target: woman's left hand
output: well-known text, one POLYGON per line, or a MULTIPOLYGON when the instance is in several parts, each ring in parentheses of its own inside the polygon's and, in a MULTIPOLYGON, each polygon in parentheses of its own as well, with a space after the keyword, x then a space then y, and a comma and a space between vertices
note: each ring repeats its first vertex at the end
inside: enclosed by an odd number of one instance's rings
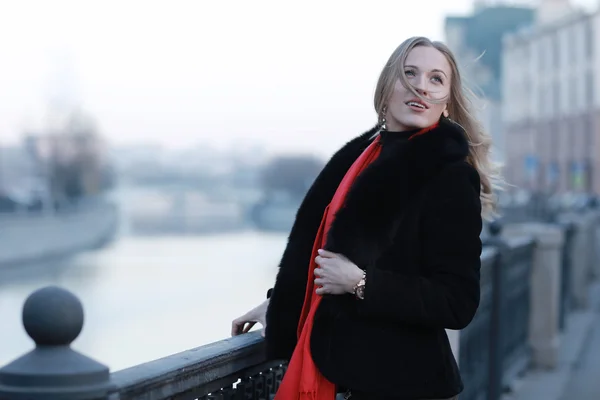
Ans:
POLYGON ((315 269, 314 273, 316 277, 314 281, 315 285, 319 286, 316 290, 317 295, 330 294, 337 294, 352 293, 355 286, 363 277, 364 271, 362 270, 343 255, 320 249, 318 250, 319 256, 315 257, 315 261, 319 267, 315 269))

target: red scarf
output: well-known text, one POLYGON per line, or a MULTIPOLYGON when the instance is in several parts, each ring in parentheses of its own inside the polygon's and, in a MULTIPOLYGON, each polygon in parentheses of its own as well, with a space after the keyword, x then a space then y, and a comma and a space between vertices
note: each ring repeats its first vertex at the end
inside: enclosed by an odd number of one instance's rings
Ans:
MULTIPOLYGON (((314 269, 318 267, 315 261, 319 250, 325 247, 327 234, 336 214, 343 205, 346 195, 355 180, 364 169, 379 156, 381 149, 379 135, 375 140, 371 143, 352 165, 339 185, 330 203, 325 210, 313 247, 308 273, 308 278, 305 298, 298 326, 298 341, 279 389, 274 400, 334 400, 336 396, 336 385, 328 381, 317 369, 312 358, 310 347, 310 335, 312 331, 314 315, 323 296, 315 294, 316 288, 314 284, 314 269)), ((437 124, 431 127, 423 129, 412 135, 409 140, 434 128, 437 124)))

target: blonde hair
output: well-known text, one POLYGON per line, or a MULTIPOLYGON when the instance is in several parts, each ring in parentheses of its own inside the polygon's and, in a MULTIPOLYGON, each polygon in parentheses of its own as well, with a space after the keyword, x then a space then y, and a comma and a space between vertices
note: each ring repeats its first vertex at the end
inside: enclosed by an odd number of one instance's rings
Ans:
POLYGON ((393 92, 396 81, 399 79, 403 85, 415 95, 425 101, 436 103, 448 102, 447 111, 450 118, 464 128, 469 145, 469 153, 466 160, 479 172, 481 184, 481 192, 482 214, 490 218, 496 214, 496 202, 493 190, 502 189, 502 181, 499 170, 499 166, 492 162, 490 155, 491 143, 491 138, 484 130, 472 113, 473 101, 476 97, 473 92, 463 85, 456 60, 449 48, 445 44, 423 37, 412 37, 403 42, 391 55, 378 80, 374 97, 374 106, 378 116, 382 118, 386 104, 393 92), (406 76, 404 66, 409 53, 414 47, 423 46, 433 47, 445 55, 452 69, 450 94, 448 98, 436 100, 425 98, 410 84, 406 76))

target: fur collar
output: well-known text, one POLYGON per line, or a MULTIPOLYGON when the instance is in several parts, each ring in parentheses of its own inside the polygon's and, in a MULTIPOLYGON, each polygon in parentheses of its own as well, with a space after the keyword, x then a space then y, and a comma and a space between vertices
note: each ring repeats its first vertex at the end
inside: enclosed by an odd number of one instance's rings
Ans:
MULTIPOLYGON (((345 205, 339 211, 328 233, 326 249, 342 254, 358 265, 364 268, 372 263, 389 247, 408 205, 415 200, 426 184, 448 164, 466 160, 469 147, 464 130, 461 126, 446 118, 442 118, 438 127, 407 142, 394 140, 393 133, 383 132, 381 138, 382 148, 380 156, 356 179, 346 198, 345 205)), ((337 184, 329 180, 327 191, 330 199, 347 169, 368 144, 376 129, 372 129, 347 145, 332 158, 331 164, 339 166, 336 172, 330 171, 337 184)))

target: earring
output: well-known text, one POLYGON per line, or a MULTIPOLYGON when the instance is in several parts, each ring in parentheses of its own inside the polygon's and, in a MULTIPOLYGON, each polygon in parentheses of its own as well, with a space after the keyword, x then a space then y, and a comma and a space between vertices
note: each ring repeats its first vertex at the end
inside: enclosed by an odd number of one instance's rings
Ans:
POLYGON ((387 112, 387 108, 385 105, 382 109, 380 116, 380 129, 383 130, 387 130, 386 120, 385 116, 387 112))

